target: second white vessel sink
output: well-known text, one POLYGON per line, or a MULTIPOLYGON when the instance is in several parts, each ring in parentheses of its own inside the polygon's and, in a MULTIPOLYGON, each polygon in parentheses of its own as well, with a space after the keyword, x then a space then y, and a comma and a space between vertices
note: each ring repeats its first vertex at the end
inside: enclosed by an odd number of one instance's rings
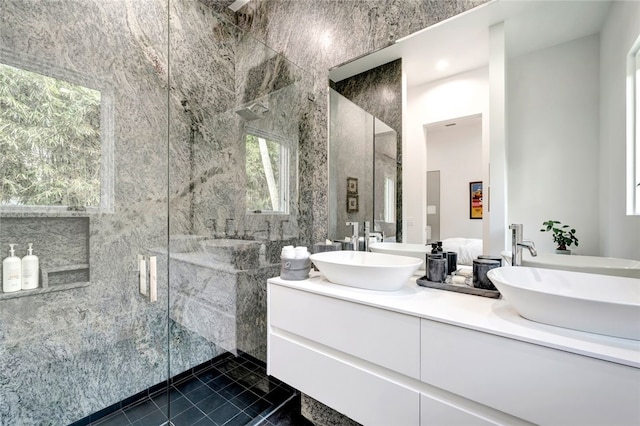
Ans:
POLYGON ((537 268, 508 266, 494 269, 488 272, 488 276, 504 297, 522 317, 541 323, 604 335, 636 340, 640 340, 640 279, 567 271, 537 268))
POLYGON ((354 251, 333 251, 331 252, 317 253, 310 256, 311 260, 325 277, 332 283, 371 290, 386 291, 396 291, 403 287, 412 275, 422 264, 422 260, 411 257, 400 256, 378 253, 354 251))
MULTIPOLYGON (((527 250, 523 250, 522 255, 522 266, 535 267, 539 268, 565 270, 580 272, 636 278, 640 278, 640 261, 636 260, 617 258, 595 256, 571 255, 538 252, 537 256, 531 256, 527 250)), ((501 254, 509 265, 511 261, 511 251, 503 251, 501 254)))

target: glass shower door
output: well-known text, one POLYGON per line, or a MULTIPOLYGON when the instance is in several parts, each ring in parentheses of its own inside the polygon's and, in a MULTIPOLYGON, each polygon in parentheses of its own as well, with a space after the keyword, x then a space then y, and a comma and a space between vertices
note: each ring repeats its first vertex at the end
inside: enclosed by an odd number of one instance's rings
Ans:
POLYGON ((30 242, 40 265, 36 289, 5 287, 0 294, 0 425, 85 424, 96 423, 161 425, 167 422, 225 421, 243 422, 265 416, 295 396, 294 390, 266 375, 266 279, 279 274, 281 247, 299 244, 298 151, 310 128, 312 79, 296 65, 233 25, 216 6, 188 0, 0 0, 0 251, 2 259, 9 256, 9 244, 17 244, 15 252, 20 262, 30 242))
POLYGON ((156 0, 68 0, 1 0, 0 11, 0 247, 3 259, 9 255, 9 244, 16 244, 16 257, 25 257, 29 243, 38 259, 37 289, 5 287, 0 294, 0 425, 85 424, 113 410, 125 424, 130 420, 119 408, 138 397, 165 386, 168 375, 168 306, 167 265, 161 261, 168 245, 168 137, 168 2, 156 0), (150 269, 156 260, 155 275, 150 269))

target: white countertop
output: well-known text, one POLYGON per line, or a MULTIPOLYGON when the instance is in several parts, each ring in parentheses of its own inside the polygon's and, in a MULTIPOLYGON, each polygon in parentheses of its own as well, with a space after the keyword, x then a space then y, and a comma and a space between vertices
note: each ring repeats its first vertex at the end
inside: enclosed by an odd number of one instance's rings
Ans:
POLYGON ((639 368, 640 368, 640 341, 606 336, 562 328, 534 322, 519 316, 506 300, 494 299, 417 286, 415 276, 402 288, 395 292, 384 292, 360 289, 330 283, 320 273, 312 271, 309 279, 301 281, 290 281, 277 278, 270 278, 267 282, 292 288, 419 317, 522 341, 639 368))

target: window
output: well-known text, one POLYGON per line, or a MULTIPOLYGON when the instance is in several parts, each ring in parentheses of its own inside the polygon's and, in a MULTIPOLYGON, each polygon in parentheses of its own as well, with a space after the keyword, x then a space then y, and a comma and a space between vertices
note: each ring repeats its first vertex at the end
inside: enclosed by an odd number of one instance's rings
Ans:
POLYGON ((247 182, 246 203, 248 211, 256 213, 281 213, 288 214, 289 184, 289 149, 284 142, 272 136, 252 132, 247 134, 245 142, 246 152, 246 172, 247 182))
POLYGON ((107 183, 112 172, 112 137, 110 101, 98 90, 86 86, 86 82, 74 83, 82 79, 67 71, 21 58, 19 60, 3 51, 3 60, 12 64, 0 64, 0 154, 0 211, 10 212, 82 210, 109 211, 112 206, 111 186, 107 183), (32 72, 29 68, 41 70, 49 75, 32 72))
POLYGON ((386 177, 384 185, 384 222, 391 223, 395 222, 396 201, 395 192, 395 180, 390 177, 386 177))
POLYGON ((627 215, 640 215, 640 37, 635 43, 628 56, 627 89, 627 195, 627 215))

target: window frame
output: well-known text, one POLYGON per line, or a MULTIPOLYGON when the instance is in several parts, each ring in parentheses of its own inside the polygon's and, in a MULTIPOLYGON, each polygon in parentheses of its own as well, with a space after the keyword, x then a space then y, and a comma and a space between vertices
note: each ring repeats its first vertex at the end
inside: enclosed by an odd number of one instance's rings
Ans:
MULTIPOLYGON (((245 210, 247 214, 259 214, 263 215, 267 214, 276 215, 289 215, 291 207, 291 185, 290 181, 291 177, 291 171, 290 167, 291 163, 292 147, 290 143, 284 138, 278 135, 250 126, 245 126, 243 137, 246 149, 247 136, 253 136, 259 139, 262 139, 268 142, 273 142, 278 144, 280 148, 280 170, 278 182, 278 203, 281 210, 260 210, 250 209, 247 205, 245 210)), ((245 160, 245 174, 246 172, 246 158, 245 160)))
POLYGON ((76 72, 32 57, 28 55, 0 48, 0 63, 71 83, 76 85, 80 85, 100 92, 101 101, 100 110, 100 135, 101 147, 100 170, 100 204, 95 206, 83 206, 83 210, 79 211, 76 206, 60 205, 0 205, 0 214, 46 214, 51 216, 83 213, 90 214, 113 213, 114 209, 115 176, 114 155, 115 144, 113 92, 106 82, 76 72))

